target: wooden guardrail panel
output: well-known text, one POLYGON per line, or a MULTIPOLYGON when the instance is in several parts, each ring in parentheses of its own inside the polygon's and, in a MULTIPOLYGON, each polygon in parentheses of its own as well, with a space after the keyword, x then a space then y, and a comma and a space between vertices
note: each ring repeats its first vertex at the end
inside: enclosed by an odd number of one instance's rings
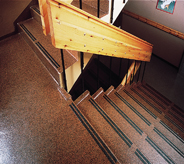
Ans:
POLYGON ((181 39, 184 39, 184 33, 182 33, 173 29, 163 25, 151 20, 138 15, 129 11, 125 10, 123 10, 123 13, 134 18, 150 25, 155 27, 159 29, 175 36, 181 39))
POLYGON ((150 61, 151 56, 152 52, 152 48, 153 48, 151 44, 139 38, 116 27, 101 20, 96 17, 77 8, 69 4, 63 2, 59 0, 47 0, 47 7, 48 11, 50 28, 51 32, 52 41, 53 45, 57 48, 74 50, 98 54, 125 58, 138 60, 145 61, 150 61))

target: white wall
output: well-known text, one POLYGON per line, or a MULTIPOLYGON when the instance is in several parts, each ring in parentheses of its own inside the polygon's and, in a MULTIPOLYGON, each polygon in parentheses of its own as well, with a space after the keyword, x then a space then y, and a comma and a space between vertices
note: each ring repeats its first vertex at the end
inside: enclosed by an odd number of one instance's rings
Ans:
MULTIPOLYGON (((122 27, 124 30, 129 32, 153 44, 154 45, 153 49, 153 53, 167 61, 177 67, 179 67, 180 62, 184 49, 184 40, 178 38, 174 36, 160 30, 156 28, 146 24, 128 16, 124 15, 123 14, 122 21, 122 27)), ((184 1, 178 0, 177 0, 174 12, 173 14, 170 14, 156 9, 157 0, 129 0, 125 7, 125 10, 127 10, 157 22, 174 29, 176 30, 184 33, 184 1)))

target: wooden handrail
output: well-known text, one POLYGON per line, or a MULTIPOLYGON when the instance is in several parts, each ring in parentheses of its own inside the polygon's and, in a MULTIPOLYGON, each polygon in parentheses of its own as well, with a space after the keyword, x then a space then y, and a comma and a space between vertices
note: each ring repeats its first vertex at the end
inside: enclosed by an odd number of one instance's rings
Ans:
POLYGON ((134 18, 150 25, 163 31, 173 35, 179 38, 184 40, 184 33, 178 31, 173 29, 161 24, 146 18, 138 15, 132 12, 125 10, 123 10, 123 13, 134 18))
POLYGON ((135 76, 136 73, 140 66, 141 62, 139 61, 134 62, 136 61, 132 62, 132 63, 128 71, 128 77, 127 74, 125 75, 121 83, 124 87, 125 85, 130 83, 132 77, 135 76))
MULTIPOLYGON (((145 61, 150 61, 151 56, 152 52, 152 48, 153 48, 151 44, 143 40, 112 25, 105 22, 94 16, 67 3, 63 2, 59 0, 42 0, 47 2, 47 7, 45 7, 43 13, 47 13, 48 18, 43 14, 44 25, 50 27, 45 27, 45 29, 49 29, 51 36, 52 40, 52 44, 57 48, 74 50, 104 55, 108 56, 112 56, 131 59, 145 61)), ((49 32, 45 32, 46 35, 49 32)))

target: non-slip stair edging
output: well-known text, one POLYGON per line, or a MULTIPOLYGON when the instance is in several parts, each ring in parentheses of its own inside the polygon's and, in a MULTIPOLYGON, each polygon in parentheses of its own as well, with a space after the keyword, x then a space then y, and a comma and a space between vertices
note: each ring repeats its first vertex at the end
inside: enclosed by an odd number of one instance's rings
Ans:
POLYGON ((112 164, 116 164, 118 161, 114 154, 111 151, 105 143, 97 133, 90 123, 87 120, 80 111, 75 105, 74 103, 73 103, 69 105, 70 107, 77 116, 83 125, 88 131, 93 138, 104 153, 112 164))
MULTIPOLYGON (((54 78, 58 85, 62 86, 62 80, 61 76, 62 76, 58 69, 60 69, 60 66, 52 57, 45 49, 41 44, 34 36, 22 23, 18 23, 18 25, 20 33, 28 44, 36 54, 40 60, 46 68, 50 73, 50 75, 54 78)), ((28 19, 27 21, 29 21, 28 19)))

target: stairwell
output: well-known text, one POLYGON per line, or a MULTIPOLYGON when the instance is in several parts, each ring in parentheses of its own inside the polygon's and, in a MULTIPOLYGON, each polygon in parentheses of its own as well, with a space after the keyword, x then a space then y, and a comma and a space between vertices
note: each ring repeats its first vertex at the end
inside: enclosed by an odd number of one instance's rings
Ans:
MULTIPOLYGON (((62 72, 60 55, 60 51, 54 48, 51 44, 50 38, 43 35, 41 26, 38 6, 33 6, 31 10, 33 18, 19 23, 20 33, 15 35, 0 42, 0 107, 0 116, 1 120, 0 125, 0 163, 102 163, 176 163, 180 164, 184 163, 184 115, 183 110, 178 107, 150 86, 144 82, 139 82, 124 86, 116 84, 112 86, 104 88, 94 89, 94 93, 91 93, 87 90, 73 101, 71 95, 62 88, 60 86, 62 82, 61 77, 62 72)), ((66 50, 64 53, 65 61, 65 68, 68 68, 78 60, 78 56, 76 51, 70 51, 66 50)), ((90 73, 88 69, 86 76, 90 73)))

